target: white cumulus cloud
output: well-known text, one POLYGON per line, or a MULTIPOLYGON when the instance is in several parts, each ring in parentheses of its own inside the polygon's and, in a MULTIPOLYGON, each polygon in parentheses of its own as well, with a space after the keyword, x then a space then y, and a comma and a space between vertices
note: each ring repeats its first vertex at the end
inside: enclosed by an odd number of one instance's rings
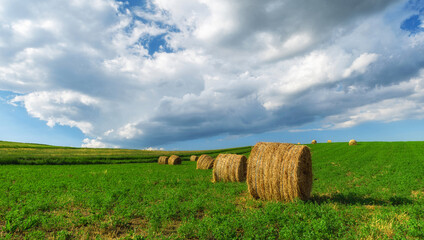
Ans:
POLYGON ((116 145, 112 145, 104 143, 100 140, 103 140, 99 137, 92 139, 87 138, 83 139, 83 143, 81 145, 82 148, 116 148, 120 147, 116 145))
POLYGON ((362 74, 366 71, 368 66, 372 63, 376 61, 378 58, 378 54, 371 53, 364 53, 354 60, 354 61, 350 67, 344 71, 343 76, 344 77, 350 77, 353 73, 358 72, 356 73, 362 74))
POLYGON ((88 134, 93 130, 93 125, 87 118, 86 111, 95 111, 100 101, 87 95, 71 91, 59 91, 51 92, 43 91, 41 92, 35 92, 25 95, 17 96, 10 101, 14 104, 21 102, 23 103, 29 114, 33 117, 46 121, 48 126, 53 127, 57 124, 64 126, 76 127, 80 129, 83 133, 88 134))

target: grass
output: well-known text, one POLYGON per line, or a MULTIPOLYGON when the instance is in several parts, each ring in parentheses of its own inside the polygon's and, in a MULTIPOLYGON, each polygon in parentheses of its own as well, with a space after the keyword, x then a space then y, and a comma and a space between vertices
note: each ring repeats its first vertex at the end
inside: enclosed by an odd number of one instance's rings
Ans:
POLYGON ((311 145, 314 177, 312 198, 306 202, 283 203, 254 200, 248 195, 246 183, 212 183, 212 170, 196 170, 195 162, 183 161, 182 165, 173 166, 150 163, 71 165, 5 165, 0 167, 0 232, 2 239, 106 239, 111 238, 132 239, 346 239, 424 239, 424 152, 424 142, 400 142, 388 143, 372 142, 349 146, 345 143, 318 144, 311 145))

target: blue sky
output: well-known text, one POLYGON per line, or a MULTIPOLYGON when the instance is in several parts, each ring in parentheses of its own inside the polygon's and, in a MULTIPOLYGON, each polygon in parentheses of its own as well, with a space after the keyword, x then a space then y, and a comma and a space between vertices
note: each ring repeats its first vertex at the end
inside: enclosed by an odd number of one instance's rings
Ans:
POLYGON ((308 143, 313 139, 323 142, 327 140, 344 141, 354 138, 360 141, 423 141, 424 128, 424 0, 339 1, 329 5, 320 0, 314 1, 277 0, 232 2, 221 0, 208 2, 192 0, 172 1, 168 0, 122 1, 105 0, 89 1, 55 1, 23 3, 0 0, 0 140, 43 143, 66 146, 183 149, 210 149, 252 145, 259 141, 299 142, 308 143))

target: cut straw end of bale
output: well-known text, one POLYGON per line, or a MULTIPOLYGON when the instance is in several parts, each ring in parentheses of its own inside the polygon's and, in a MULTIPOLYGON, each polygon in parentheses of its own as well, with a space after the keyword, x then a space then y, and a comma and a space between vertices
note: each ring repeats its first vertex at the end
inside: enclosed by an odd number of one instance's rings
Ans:
POLYGON ((293 200, 297 198, 304 200, 309 200, 313 181, 311 156, 309 148, 303 145, 297 145, 285 143, 271 143, 259 142, 253 148, 249 157, 247 167, 247 181, 249 193, 256 199, 271 200, 275 200, 284 202, 293 200))
POLYGON ((197 166, 196 169, 213 169, 214 159, 208 155, 204 154, 200 156, 197 162, 197 166))
POLYGON ((168 157, 166 156, 160 156, 158 159, 158 164, 168 164, 168 157))
POLYGON ((357 141, 353 139, 352 138, 349 142, 350 147, 352 145, 357 145, 357 141))
POLYGON ((226 182, 242 182, 246 180, 247 166, 247 161, 246 157, 242 155, 230 154, 219 154, 215 160, 213 168, 213 182, 223 181, 226 182))
POLYGON ((190 157, 190 161, 197 161, 198 157, 199 156, 193 155, 190 157))
POLYGON ((311 144, 317 144, 317 141, 316 140, 312 140, 311 144))
POLYGON ((177 165, 181 164, 182 161, 180 157, 176 155, 171 155, 173 156, 169 157, 168 162, 169 165, 177 165))

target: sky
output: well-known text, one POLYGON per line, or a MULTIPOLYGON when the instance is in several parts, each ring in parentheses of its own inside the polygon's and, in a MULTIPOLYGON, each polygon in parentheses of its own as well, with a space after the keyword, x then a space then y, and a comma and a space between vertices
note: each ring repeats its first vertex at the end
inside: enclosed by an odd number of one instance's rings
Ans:
POLYGON ((309 143, 313 138, 320 142, 346 142, 353 138, 359 141, 424 141, 424 0, 246 0, 242 1, 230 0, 136 0, 126 1, 104 0, 45 0, 23 1, 0 0, 0 140, 40 143, 64 146, 181 150, 214 149, 253 145, 259 141, 309 143))

